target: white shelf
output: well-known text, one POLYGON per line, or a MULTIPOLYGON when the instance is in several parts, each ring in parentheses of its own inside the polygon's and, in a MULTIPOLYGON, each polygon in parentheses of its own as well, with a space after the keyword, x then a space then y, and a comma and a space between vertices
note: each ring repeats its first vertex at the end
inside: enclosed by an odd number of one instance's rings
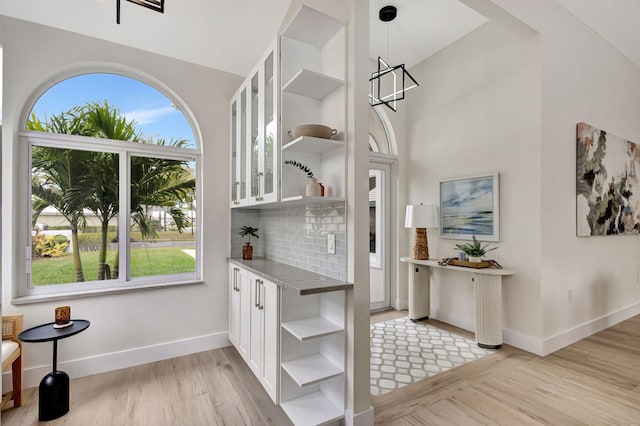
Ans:
POLYGON ((339 367, 319 353, 313 355, 296 359, 282 363, 282 367, 297 384, 301 387, 313 384, 341 375, 344 371, 339 367))
POLYGON ((297 426, 306 425, 318 425, 336 421, 344 418, 344 412, 336 407, 319 391, 304 396, 281 403, 281 407, 289 417, 293 424, 297 426))
POLYGON ((283 91, 319 100, 321 100, 340 87, 344 85, 344 81, 333 77, 303 68, 294 75, 282 88, 283 91))
POLYGON ((282 35, 314 46, 320 48, 325 44, 341 30, 344 24, 335 18, 324 13, 303 5, 294 18, 288 25, 282 35))
POLYGON ((295 195, 297 196, 284 197, 281 199, 281 203, 285 203, 289 206, 303 205, 318 204, 338 204, 346 202, 346 199, 342 197, 329 197, 313 196, 295 195))
POLYGON ((301 136, 288 143, 282 147, 282 150, 286 150, 298 152, 302 152, 316 154, 321 154, 345 145, 343 141, 321 138, 305 136, 301 136))
POLYGON ((298 340, 303 341, 328 335, 341 332, 345 329, 341 326, 321 317, 316 317, 314 318, 310 318, 282 323, 282 327, 298 340))

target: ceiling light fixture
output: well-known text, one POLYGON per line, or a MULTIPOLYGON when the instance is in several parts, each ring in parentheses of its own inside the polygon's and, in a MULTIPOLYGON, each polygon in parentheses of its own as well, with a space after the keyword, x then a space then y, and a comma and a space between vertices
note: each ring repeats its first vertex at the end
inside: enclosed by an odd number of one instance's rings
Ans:
MULTIPOLYGON (((383 104, 395 112, 397 101, 405 99, 405 91, 407 91, 420 85, 417 82, 406 69, 404 64, 393 66, 388 64, 378 55, 378 66, 377 71, 372 73, 369 80, 371 87, 369 97, 370 104, 374 106, 383 104)), ((383 22, 391 22, 397 17, 397 7, 389 5, 380 9, 379 14, 379 19, 383 22)), ((389 30, 387 25, 387 58, 389 58, 388 52, 389 38, 389 30)))
MULTIPOLYGON (((164 0, 125 0, 139 5, 140 5, 160 13, 164 13, 164 0)), ((116 11, 116 20, 117 24, 120 24, 120 20, 121 0, 117 0, 116 11)))

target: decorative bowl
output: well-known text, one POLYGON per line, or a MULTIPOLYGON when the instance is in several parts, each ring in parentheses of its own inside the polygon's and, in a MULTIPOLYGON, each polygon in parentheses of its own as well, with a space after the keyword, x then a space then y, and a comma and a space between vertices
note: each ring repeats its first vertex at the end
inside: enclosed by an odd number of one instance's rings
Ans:
POLYGON ((289 129, 288 135, 294 139, 297 139, 298 137, 305 136, 329 139, 337 134, 337 130, 331 128, 327 126, 316 124, 306 124, 297 126, 290 130, 289 129))

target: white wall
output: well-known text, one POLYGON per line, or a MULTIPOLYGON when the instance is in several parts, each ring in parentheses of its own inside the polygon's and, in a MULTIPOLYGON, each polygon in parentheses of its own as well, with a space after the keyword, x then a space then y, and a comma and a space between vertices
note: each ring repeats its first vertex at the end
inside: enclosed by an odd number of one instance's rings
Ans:
MULTIPOLYGON (((22 267, 19 254, 24 252, 25 241, 18 239, 18 228, 26 228, 25 219, 17 215, 17 203, 24 203, 25 187, 19 188, 16 177, 24 170, 19 167, 16 147, 18 130, 23 128, 20 117, 34 91, 46 84, 55 83, 56 76, 66 74, 77 65, 88 65, 87 70, 100 71, 100 63, 132 72, 164 84, 189 107, 202 135, 203 145, 203 217, 204 284, 186 287, 148 290, 105 296, 95 296, 63 301, 72 306, 72 317, 89 319, 92 325, 86 332, 60 342, 58 359, 63 363, 70 360, 82 360, 62 367, 73 376, 169 357, 226 344, 228 325, 227 265, 225 258, 228 254, 230 226, 228 203, 228 100, 240 83, 240 77, 87 37, 0 16, 0 43, 4 48, 4 82, 2 152, 2 237, 2 302, 4 314, 23 313, 25 328, 53 320, 54 309, 61 301, 15 306, 11 304, 14 286, 22 277, 22 267)), ((25 344, 26 387, 35 386, 51 364, 51 344, 25 344)))
MULTIPOLYGON (((494 172, 500 172, 500 242, 495 244, 500 248, 491 255, 504 265, 515 269, 517 275, 503 279, 505 328, 520 337, 537 339, 541 336, 540 273, 540 128, 540 71, 538 37, 516 35, 491 21, 410 70, 421 86, 407 94, 407 138, 399 148, 399 153, 406 166, 407 203, 439 204, 439 180, 444 178, 494 172)), ((469 275, 446 271, 434 271, 432 279, 432 315, 466 329, 473 329, 473 288, 469 275)), ((454 247, 458 240, 440 238, 437 230, 429 229, 430 257, 439 258, 458 254, 454 247)), ((405 236, 404 256, 410 252, 412 231, 403 229, 405 236)))
MULTIPOLYGON (((631 141, 640 142, 640 70, 596 33, 552 0, 463 0, 491 17, 492 21, 411 70, 421 85, 422 97, 408 96, 409 112, 407 123, 409 145, 400 148, 401 158, 409 159, 408 202, 437 202, 439 178, 494 171, 501 172, 501 240, 492 256, 517 271, 515 276, 504 280, 505 341, 535 352, 546 354, 640 312, 640 268, 637 261, 640 251, 636 236, 577 238, 576 233, 575 151, 576 122, 584 121, 631 141), (538 35, 517 29, 523 25, 533 29, 538 35)), ((436 315, 465 328, 473 326, 473 296, 470 284, 445 272, 434 273, 433 302, 436 315)), ((455 241, 438 238, 437 231, 429 234, 431 249, 438 257, 454 254, 455 241)))
POLYGON ((640 142, 640 70, 606 41, 555 2, 547 0, 536 2, 535 6, 525 1, 494 1, 540 32, 542 67, 542 157, 541 184, 543 189, 541 203, 543 334, 548 352, 631 315, 640 313, 640 285, 638 281, 640 248, 637 236, 596 237, 576 237, 575 143, 577 122, 583 121, 636 143, 640 142), (568 296, 568 289, 572 289, 572 301, 568 296))

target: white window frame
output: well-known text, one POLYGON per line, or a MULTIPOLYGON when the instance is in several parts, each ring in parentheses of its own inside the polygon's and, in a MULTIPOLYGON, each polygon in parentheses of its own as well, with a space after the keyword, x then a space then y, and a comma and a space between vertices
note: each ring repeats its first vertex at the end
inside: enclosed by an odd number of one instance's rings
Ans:
MULTIPOLYGON (((31 193, 32 172, 31 155, 33 146, 115 153, 119 155, 119 200, 120 212, 130 212, 130 160, 132 156, 172 159, 195 163, 196 192, 195 197, 195 211, 198 223, 202 224, 201 203, 201 153, 199 149, 174 147, 71 135, 67 135, 30 131, 19 132, 20 144, 27 147, 28 165, 23 174, 27 196, 21 210, 30 218, 32 210, 31 193)), ((202 283, 202 225, 196 226, 196 267, 193 273, 130 278, 129 244, 121 244, 119 253, 121 269, 118 279, 37 286, 31 285, 31 220, 28 219, 25 246, 25 266, 24 271, 25 275, 18 290, 18 297, 13 300, 13 304, 28 303, 34 300, 49 300, 97 293, 100 294, 118 292, 126 290, 202 283)), ((119 242, 129 242, 129 226, 130 214, 118 213, 119 242)))

